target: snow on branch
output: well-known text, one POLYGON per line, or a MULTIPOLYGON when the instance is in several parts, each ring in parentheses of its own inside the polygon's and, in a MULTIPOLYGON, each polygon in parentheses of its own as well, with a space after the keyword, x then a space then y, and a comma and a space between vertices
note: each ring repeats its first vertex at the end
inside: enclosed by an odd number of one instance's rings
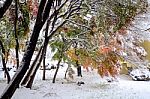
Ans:
POLYGON ((1 0, 0 3, 0 8, 3 7, 5 0, 1 0))
POLYGON ((70 0, 72 1, 68 0, 66 0, 63 2, 61 3, 63 4, 57 5, 54 3, 53 7, 53 11, 51 11, 51 15, 49 17, 49 24, 51 28, 49 32, 50 35, 48 36, 49 38, 61 27, 67 22, 69 18, 73 16, 77 11, 78 13, 78 9, 79 10, 82 3, 82 0, 70 0), (62 12, 60 11, 65 10, 67 11, 62 12))

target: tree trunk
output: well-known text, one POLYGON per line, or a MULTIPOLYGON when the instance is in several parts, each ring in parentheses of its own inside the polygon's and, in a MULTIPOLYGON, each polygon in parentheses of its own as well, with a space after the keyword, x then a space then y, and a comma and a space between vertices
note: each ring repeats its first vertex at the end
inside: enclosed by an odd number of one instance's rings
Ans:
POLYGON ((52 83, 55 83, 56 78, 60 65, 60 63, 62 60, 64 50, 64 46, 62 46, 59 58, 56 69, 53 79, 52 83))
POLYGON ((11 4, 13 0, 6 0, 3 6, 3 7, 0 8, 0 19, 1 19, 11 4))
POLYGON ((27 83, 26 88, 31 88, 35 77, 37 71, 40 66, 43 56, 43 54, 41 54, 40 59, 39 59, 37 64, 35 65, 36 67, 32 74, 31 73, 30 78, 28 82, 27 83))
POLYGON ((30 77, 29 81, 27 82, 27 86, 25 87, 30 88, 31 88, 35 77, 37 71, 40 66, 42 60, 44 55, 44 52, 48 45, 49 39, 45 39, 44 44, 40 58, 38 61, 38 62, 35 66, 35 70, 34 68, 33 72, 30 77))
POLYGON ((65 76, 64 79, 68 78, 67 77, 67 74, 69 67, 70 66, 68 66, 65 72, 65 76))
MULTIPOLYGON (((35 67, 36 69, 37 67, 36 62, 37 62, 42 51, 43 54, 44 52, 43 59, 43 75, 42 79, 45 80, 45 59, 46 51, 48 43, 48 42, 50 38, 47 37, 48 33, 48 28, 49 24, 47 23, 46 31, 45 35, 44 48, 42 47, 44 46, 41 46, 40 51, 39 51, 37 56, 36 57, 36 58, 28 71, 21 84, 22 85, 24 85, 28 83, 30 79, 35 78, 30 76, 34 74, 32 73, 36 71, 35 67), (42 50, 42 48, 43 48, 43 49, 42 50)), ((28 86, 30 86, 29 84, 28 86)), ((51 34, 51 36, 52 36, 52 35, 51 34)), ((38 68, 39 68, 39 67, 38 66, 38 68)))
MULTIPOLYGON (((77 72, 77 76, 81 76, 82 77, 81 65, 80 67, 78 60, 76 60, 77 72)), ((75 54, 78 58, 79 54, 78 52, 77 54, 77 47, 78 43, 76 42, 75 41, 76 46, 75 44, 75 54)))
POLYGON ((19 48, 18 35, 18 0, 15 0, 15 19, 14 23, 15 37, 16 44, 15 48, 16 54, 16 58, 17 66, 16 66, 18 70, 19 64, 19 53, 18 55, 19 48))
POLYGON ((4 71, 7 77, 7 83, 9 83, 11 78, 10 77, 9 73, 6 66, 5 57, 5 50, 1 40, 0 39, 0 44, 2 51, 2 56, 1 54, 2 58, 2 62, 4 71))
POLYGON ((82 74, 81 67, 78 62, 78 60, 76 61, 77 69, 77 76, 81 76, 82 78, 82 74))
POLYGON ((53 79, 52 83, 55 83, 56 78, 60 65, 60 63, 62 58, 60 58, 57 64, 57 66, 53 79))
POLYGON ((43 47, 41 45, 41 47, 37 55, 29 69, 27 73, 26 74, 26 75, 23 79, 21 83, 22 86, 26 84, 28 82, 29 78, 31 75, 33 71, 36 66, 36 62, 37 62, 39 58, 43 47))
MULTIPOLYGON (((45 80, 45 76, 46 72, 45 62, 46 56, 47 46, 44 46, 46 47, 42 50, 44 50, 43 63, 43 75, 42 80, 45 80)), ((45 36, 45 43, 46 41, 48 46, 48 42, 50 38, 48 38, 48 29, 49 31, 50 20, 48 19, 46 27, 45 36)))
POLYGON ((46 54, 46 50, 44 50, 43 63, 43 75, 42 80, 45 80, 46 66, 45 65, 46 54))
POLYGON ((29 45, 27 46, 27 50, 25 52, 24 56, 20 65, 16 72, 16 73, 13 78, 11 82, 8 85, 1 96, 0 99, 10 99, 18 87, 27 70, 29 67, 30 62, 34 51, 36 46, 37 41, 39 36, 39 34, 43 26, 49 15, 50 10, 53 3, 53 0, 48 0, 48 3, 47 1, 47 5, 46 2, 47 0, 42 0, 41 1, 38 12, 37 18, 33 31, 30 41, 29 45), (47 6, 45 7, 45 3, 46 5, 47 6), (46 9, 44 10, 43 10, 44 8, 46 9))

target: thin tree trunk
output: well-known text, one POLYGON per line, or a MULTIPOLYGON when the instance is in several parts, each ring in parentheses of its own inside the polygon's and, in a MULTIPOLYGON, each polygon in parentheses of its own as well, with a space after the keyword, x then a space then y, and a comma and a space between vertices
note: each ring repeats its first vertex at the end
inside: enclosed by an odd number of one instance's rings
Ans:
POLYGON ((37 64, 36 65, 35 71, 34 69, 33 72, 30 77, 29 82, 28 80, 26 88, 31 88, 35 77, 37 71, 40 65, 44 55, 44 52, 47 48, 49 40, 53 35, 51 35, 47 38, 45 38, 44 45, 42 51, 41 56, 37 64))
POLYGON ((29 81, 27 82, 27 86, 25 87, 30 88, 31 88, 35 77, 37 71, 42 61, 44 54, 44 52, 48 45, 49 39, 45 39, 44 44, 40 58, 38 61, 38 63, 36 65, 35 70, 34 68, 33 72, 30 77, 29 81))
MULTIPOLYGON (((39 59, 37 64, 35 64, 35 67, 33 71, 30 76, 26 86, 26 88, 31 88, 35 77, 37 71, 40 66, 41 63, 44 56, 44 54, 47 48, 48 44, 50 38, 45 38, 44 43, 44 44, 41 54, 40 59, 39 59)), ((52 36, 52 35, 51 34, 51 36, 52 36)))
POLYGON ((64 46, 61 46, 61 50, 59 59, 57 65, 55 73, 53 79, 52 83, 55 83, 56 78, 60 65, 60 63, 62 60, 64 50, 64 46))
POLYGON ((40 66, 43 56, 42 53, 40 57, 40 58, 37 64, 36 63, 36 67, 32 74, 31 73, 30 78, 28 82, 27 83, 26 88, 31 88, 33 84, 34 79, 37 71, 40 66))
POLYGON ((33 31, 30 41, 29 46, 28 44, 27 50, 26 50, 21 64, 17 70, 15 75, 14 76, 12 80, 8 85, 1 96, 0 99, 10 99, 18 87, 27 70, 29 67, 30 62, 34 51, 36 46, 37 41, 39 36, 39 34, 43 26, 49 15, 50 10, 53 3, 53 0, 47 0, 49 1, 45 0, 41 0, 41 1, 38 12, 37 18, 33 31), (44 7, 45 9, 43 12, 44 7), (45 6, 46 3, 46 8, 45 6), (47 1, 47 3, 45 2, 47 1))
POLYGON ((67 74, 69 67, 70 66, 68 66, 65 72, 65 76, 64 79, 68 78, 67 77, 67 74))
POLYGON ((1 40, 0 39, 0 44, 2 52, 2 56, 1 54, 2 58, 2 62, 4 71, 7 77, 7 83, 9 83, 11 78, 10 77, 9 73, 6 66, 5 58, 4 54, 5 56, 5 50, 1 40))
POLYGON ((62 58, 60 58, 57 64, 56 70, 54 75, 52 83, 55 83, 56 78, 60 65, 60 61, 61 63, 62 58))
POLYGON ((32 64, 27 72, 25 77, 23 79, 21 83, 22 86, 26 84, 28 81, 30 77, 30 75, 31 75, 33 71, 36 66, 36 62, 37 62, 39 58, 43 47, 41 45, 41 47, 37 55, 32 64))
MULTIPOLYGON (((36 62, 38 61, 41 51, 43 50, 44 52, 42 53, 44 53, 43 60, 43 75, 42 79, 45 80, 45 70, 44 72, 45 68, 45 59, 46 51, 49 39, 48 37, 47 39, 48 32, 48 28, 49 24, 47 22, 47 25, 45 35, 45 39, 44 43, 45 45, 44 44, 45 48, 43 49, 42 48, 44 47, 42 46, 41 45, 40 51, 39 51, 37 56, 36 57, 36 58, 28 71, 21 84, 22 85, 24 85, 29 82, 29 81, 32 77, 30 76, 34 74, 31 74, 34 72, 36 67, 37 67, 36 62), (47 44, 46 45, 46 43, 47 43, 47 44)), ((34 78, 34 77, 33 76, 33 78, 34 78)))
POLYGON ((44 50, 44 54, 43 61, 43 75, 42 80, 45 80, 46 69, 45 62, 46 57, 45 53, 46 55, 46 50, 44 50))
POLYGON ((19 55, 18 50, 19 52, 19 47, 18 34, 18 0, 15 0, 15 19, 14 23, 15 37, 16 44, 15 48, 16 54, 16 58, 17 66, 16 66, 18 70, 19 64, 19 55))
MULTIPOLYGON (((45 80, 45 76, 46 72, 45 62, 46 56, 47 46, 45 46, 44 50, 43 63, 43 75, 42 80, 45 80)), ((49 43, 48 42, 50 38, 48 38, 48 32, 50 23, 50 19, 48 19, 46 27, 45 36, 45 42, 49 43)), ((48 44, 47 44, 47 45, 48 45, 48 44)))
POLYGON ((81 67, 78 62, 78 60, 76 61, 77 69, 77 76, 81 76, 82 78, 82 74, 81 67))
MULTIPOLYGON (((76 60, 77 72, 77 76, 81 76, 82 77, 81 65, 80 67, 78 60, 76 60)), ((75 44, 75 54, 78 58, 79 54, 77 52, 77 42, 75 42, 76 46, 75 44)))

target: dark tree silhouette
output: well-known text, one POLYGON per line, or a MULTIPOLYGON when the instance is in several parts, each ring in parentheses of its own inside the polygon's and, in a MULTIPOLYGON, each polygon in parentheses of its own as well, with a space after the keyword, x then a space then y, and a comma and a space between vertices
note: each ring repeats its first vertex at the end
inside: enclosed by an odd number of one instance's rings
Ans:
POLYGON ((3 6, 3 7, 0 8, 0 19, 1 19, 11 4, 13 0, 6 0, 3 6))
POLYGON ((14 32, 16 44, 15 48, 16 54, 17 68, 19 67, 19 55, 18 50, 19 52, 19 47, 18 34, 18 0, 15 0, 15 14, 14 27, 14 31, 16 32, 14 32))
POLYGON ((7 77, 7 83, 9 83, 11 79, 8 71, 6 66, 6 62, 4 56, 5 58, 4 54, 5 56, 5 50, 1 40, 0 41, 0 47, 2 51, 2 56, 1 54, 2 58, 2 62, 4 71, 7 77))
POLYGON ((27 50, 25 52, 21 63, 14 76, 12 80, 8 85, 1 96, 0 99, 10 99, 16 90, 19 86, 20 83, 26 72, 29 67, 32 56, 35 49, 36 45, 39 35, 40 32, 47 19, 49 15, 50 9, 53 3, 53 0, 41 0, 38 11, 37 17, 33 31, 32 35, 31 36, 29 45, 27 46, 27 50))

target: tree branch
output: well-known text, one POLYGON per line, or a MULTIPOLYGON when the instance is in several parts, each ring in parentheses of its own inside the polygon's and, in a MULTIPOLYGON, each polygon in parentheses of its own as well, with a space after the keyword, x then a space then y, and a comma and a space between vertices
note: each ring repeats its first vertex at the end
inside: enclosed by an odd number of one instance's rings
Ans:
POLYGON ((1 19, 11 4, 13 0, 6 0, 3 6, 3 7, 0 8, 0 19, 1 19))

